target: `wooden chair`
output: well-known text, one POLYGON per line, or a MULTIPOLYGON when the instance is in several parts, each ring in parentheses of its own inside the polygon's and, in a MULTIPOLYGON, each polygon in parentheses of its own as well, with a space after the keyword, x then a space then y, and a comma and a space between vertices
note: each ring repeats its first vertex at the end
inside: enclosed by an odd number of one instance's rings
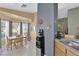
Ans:
POLYGON ((14 41, 17 48, 18 45, 22 45, 23 47, 23 39, 21 37, 17 37, 14 41))
POLYGON ((15 41, 14 40, 16 39, 11 39, 7 37, 7 51, 10 47, 12 51, 13 46, 14 47, 16 47, 15 41))
POLYGON ((27 44, 27 37, 23 37, 25 45, 27 44))
POLYGON ((10 40, 7 36, 7 51, 10 47, 11 49, 12 51, 12 40, 10 40))
POLYGON ((21 46, 23 46, 23 44, 24 38, 22 37, 20 37, 19 40, 21 46))

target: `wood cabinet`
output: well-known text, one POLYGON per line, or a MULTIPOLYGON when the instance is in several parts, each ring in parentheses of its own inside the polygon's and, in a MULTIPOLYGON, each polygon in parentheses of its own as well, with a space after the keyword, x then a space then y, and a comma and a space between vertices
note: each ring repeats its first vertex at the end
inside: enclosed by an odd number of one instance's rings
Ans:
POLYGON ((55 56, 65 56, 65 48, 61 43, 57 42, 55 44, 55 56))
POLYGON ((72 48, 64 46, 63 43, 62 43, 59 41, 55 41, 55 56, 79 56, 79 53, 75 50, 72 49, 72 48))
POLYGON ((65 54, 61 49, 57 48, 56 47, 55 56, 65 56, 65 54))
POLYGON ((68 50, 67 51, 66 56, 74 56, 76 55, 72 52, 68 50))

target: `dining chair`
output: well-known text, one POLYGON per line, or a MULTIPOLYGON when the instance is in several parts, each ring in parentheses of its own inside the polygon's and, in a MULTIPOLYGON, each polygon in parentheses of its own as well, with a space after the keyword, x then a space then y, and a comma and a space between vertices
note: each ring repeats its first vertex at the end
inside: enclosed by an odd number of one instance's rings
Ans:
POLYGON ((21 46, 23 46, 24 42, 23 43, 24 39, 23 37, 20 37, 19 40, 21 46))
POLYGON ((22 37, 18 37, 14 40, 15 42, 16 47, 19 45, 23 46, 23 38, 22 37))
POLYGON ((7 51, 10 47, 12 51, 12 40, 7 37, 7 51))
POLYGON ((24 39, 25 46, 27 43, 27 37, 22 38, 24 39))

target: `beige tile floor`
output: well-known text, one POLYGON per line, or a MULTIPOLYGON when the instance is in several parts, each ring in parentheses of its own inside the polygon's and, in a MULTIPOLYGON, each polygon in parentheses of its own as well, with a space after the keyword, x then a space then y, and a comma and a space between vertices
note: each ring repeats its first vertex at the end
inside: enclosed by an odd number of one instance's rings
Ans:
POLYGON ((40 55, 40 50, 36 48, 36 44, 31 41, 29 41, 26 43, 28 44, 23 47, 21 47, 21 46, 16 49, 16 48, 11 49, 13 50, 10 49, 8 50, 4 48, 0 50, 0 55, 3 56, 33 56, 40 55))

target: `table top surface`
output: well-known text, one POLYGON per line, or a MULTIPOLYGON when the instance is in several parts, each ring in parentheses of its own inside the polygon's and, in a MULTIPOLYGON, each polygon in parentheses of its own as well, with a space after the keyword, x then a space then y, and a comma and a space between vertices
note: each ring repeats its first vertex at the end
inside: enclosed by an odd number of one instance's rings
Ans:
POLYGON ((7 37, 12 40, 13 40, 17 38, 27 38, 24 36, 19 36, 21 37, 14 36, 10 36, 12 37, 7 37))

